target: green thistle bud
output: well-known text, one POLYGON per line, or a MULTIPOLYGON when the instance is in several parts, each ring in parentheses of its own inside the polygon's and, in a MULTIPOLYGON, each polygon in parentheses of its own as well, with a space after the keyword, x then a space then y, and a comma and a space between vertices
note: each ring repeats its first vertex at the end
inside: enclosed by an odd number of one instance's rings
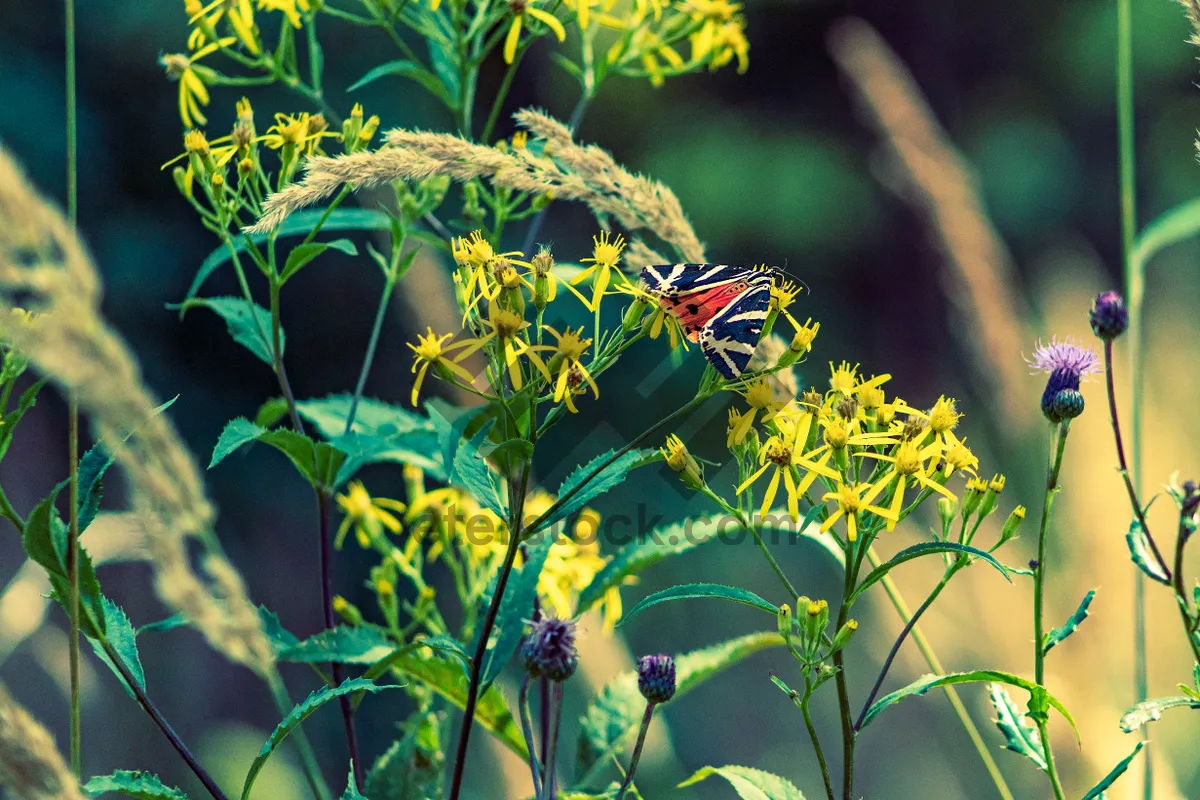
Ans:
POLYGON ((1085 403, 1083 395, 1078 390, 1070 389, 1065 389, 1058 392, 1054 397, 1049 410, 1045 414, 1052 422, 1059 422, 1069 420, 1079 416, 1084 411, 1085 403))

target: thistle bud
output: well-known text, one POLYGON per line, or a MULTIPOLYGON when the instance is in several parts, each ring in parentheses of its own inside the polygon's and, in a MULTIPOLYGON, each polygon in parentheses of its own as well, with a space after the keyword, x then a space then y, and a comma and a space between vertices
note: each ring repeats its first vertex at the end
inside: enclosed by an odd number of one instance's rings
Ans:
POLYGON ((836 652, 844 648, 850 641, 858 627, 857 621, 853 619, 849 619, 838 631, 835 635, 831 643, 830 648, 831 653, 836 652))
POLYGON ((561 682, 570 678, 574 673, 578 665, 578 655, 575 643, 575 623, 570 620, 563 620, 552 617, 544 617, 535 623, 521 645, 521 655, 527 672, 533 676, 543 676, 554 682, 561 682))
POLYGON ((1085 405, 1084 396, 1077 390, 1065 389, 1058 392, 1054 397, 1048 410, 1043 400, 1043 411, 1046 417, 1052 422, 1063 422, 1077 417, 1083 412, 1085 405))
POLYGON ((1004 524, 999 538, 996 544, 992 549, 998 548, 1018 535, 1019 528, 1026 515, 1026 510, 1024 506, 1018 505, 1010 514, 1004 524))
POLYGON ((1090 312, 1090 320, 1091 326, 1096 336, 1106 341, 1110 341, 1118 337, 1127 330, 1129 321, 1128 312, 1125 302, 1121 295, 1114 291, 1107 291, 1098 295, 1095 299, 1090 312))
POLYGON ((676 689, 676 665, 673 656, 664 654, 643 656, 637 661, 638 689, 650 704, 656 704, 668 701, 673 697, 676 689))

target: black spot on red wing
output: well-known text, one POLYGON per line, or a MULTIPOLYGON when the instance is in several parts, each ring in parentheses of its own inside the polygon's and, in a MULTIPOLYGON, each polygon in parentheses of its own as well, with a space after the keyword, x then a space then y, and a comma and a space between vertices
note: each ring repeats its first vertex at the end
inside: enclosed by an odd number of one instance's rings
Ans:
POLYGON ((699 311, 698 305, 694 304, 689 304, 686 306, 686 310, 689 315, 696 315, 699 311))

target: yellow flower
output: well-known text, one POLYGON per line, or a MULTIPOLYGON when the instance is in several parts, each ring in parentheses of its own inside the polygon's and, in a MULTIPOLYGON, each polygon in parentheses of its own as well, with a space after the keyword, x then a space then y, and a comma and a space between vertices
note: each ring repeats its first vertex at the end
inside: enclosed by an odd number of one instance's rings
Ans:
POLYGON ((290 24, 297 29, 302 27, 301 13, 306 13, 312 10, 312 3, 308 0, 258 0, 257 6, 259 10, 276 11, 282 12, 290 24))
POLYGON ((390 511, 405 513, 406 505, 398 501, 385 498, 373 498, 360 481, 354 481, 349 484, 347 493, 337 495, 337 502, 346 515, 336 534, 335 547, 340 549, 346 534, 353 525, 359 542, 365 548, 382 535, 385 528, 393 533, 399 533, 402 524, 390 511))
POLYGON ((796 416, 778 416, 777 423, 780 433, 770 437, 759 452, 760 468, 747 478, 737 489, 737 494, 741 494, 774 465, 775 469, 763 498, 760 516, 767 517, 777 494, 781 477, 786 487, 788 512, 794 523, 800 519, 798 502, 818 476, 824 476, 832 480, 838 480, 838 473, 826 465, 832 454, 828 448, 822 448, 825 452, 815 460, 809 455, 801 454, 813 420, 813 413, 806 411, 796 416), (801 480, 797 481, 794 472, 798 469, 808 472, 801 480))
MULTIPOLYGON (((503 286, 496 272, 496 267, 519 265, 534 270, 531 263, 523 260, 524 254, 520 251, 497 253, 479 229, 464 237, 451 239, 452 254, 456 262, 466 273, 462 291, 464 306, 464 319, 481 300, 494 300, 503 286)), ((514 270, 512 276, 529 287, 529 282, 519 279, 514 270)))
POLYGON ((691 16, 694 23, 700 23, 699 29, 690 36, 693 61, 708 61, 710 68, 715 70, 737 58, 739 72, 745 72, 748 67, 748 57, 749 45, 744 33, 745 21, 740 12, 743 4, 719 0, 687 0, 684 8, 691 16))
POLYGON ((306 149, 311 155, 319 139, 327 137, 337 137, 339 134, 327 130, 327 123, 322 115, 304 112, 293 115, 279 113, 275 115, 275 124, 267 129, 267 133, 259 139, 269 148, 278 149, 287 146, 306 149))
POLYGON ((797 325, 792 317, 788 314, 788 318, 797 329, 789 345, 791 351, 802 356, 812 350, 812 343, 820 329, 820 323, 814 323, 810 317, 804 325, 797 325))
POLYGON ((857 538, 857 530, 860 523, 859 514, 863 511, 869 511, 883 517, 889 512, 884 509, 871 505, 863 499, 863 493, 872 490, 870 483, 863 483, 853 486, 841 483, 836 490, 825 494, 822 500, 836 500, 837 507, 821 526, 821 532, 827 532, 842 516, 846 517, 848 542, 854 542, 857 538))
POLYGON ((850 366, 848 362, 844 361, 836 368, 831 361, 830 366, 831 372, 830 389, 833 394, 849 396, 873 389, 890 380, 891 376, 887 374, 873 377, 868 380, 860 382, 857 372, 859 365, 850 366))
POLYGON ((411 371, 418 374, 414 383, 411 398, 412 405, 416 406, 421 386, 430 367, 445 371, 461 380, 468 386, 473 383, 474 377, 455 360, 447 358, 448 353, 471 345, 471 341, 467 340, 444 346, 445 341, 453 337, 452 333, 436 335, 429 326, 426 335, 418 335, 418 344, 407 343, 416 356, 411 371))
POLYGON ((730 407, 728 413, 727 436, 727 447, 731 449, 735 446, 741 445, 752 428, 754 411, 740 412, 730 407), (751 418, 749 423, 745 422, 747 416, 751 418))
POLYGON ((801 327, 788 310, 803 289, 802 285, 785 278, 776 278, 771 287, 770 294, 769 310, 784 315, 798 332, 801 327))
POLYGON ((255 55, 259 54, 260 49, 254 26, 253 8, 250 0, 214 0, 206 6, 202 6, 200 0, 185 0, 185 10, 189 17, 188 23, 192 28, 188 40, 188 46, 190 50, 200 49, 207 43, 216 26, 223 18, 227 20, 235 35, 236 39, 241 41, 250 53, 255 55))
POLYGON ((613 239, 608 231, 604 231, 598 236, 594 237, 593 257, 581 259, 582 263, 592 262, 591 266, 585 269, 572 280, 571 284, 578 284, 593 274, 593 295, 589 308, 594 312, 598 310, 600 302, 612 278, 613 271, 623 279, 623 275, 616 269, 626 242, 620 233, 613 239))
POLYGON ((203 76, 212 76, 211 71, 197 64, 200 60, 218 49, 237 41, 233 36, 208 44, 191 54, 167 54, 161 57, 160 61, 166 72, 168 77, 179 82, 178 105, 181 119, 185 127, 190 128, 206 125, 207 120, 200 108, 209 104, 210 98, 203 76))
POLYGON ((904 506, 905 491, 910 477, 920 486, 954 499, 954 495, 929 477, 926 461, 940 455, 941 447, 935 442, 923 448, 917 440, 904 440, 895 447, 892 456, 867 452, 863 456, 891 462, 892 466, 885 474, 875 481, 871 490, 862 498, 864 503, 870 503, 884 491, 894 480, 896 484, 890 507, 881 515, 887 519, 887 530, 893 530, 899 519, 904 506))
POLYGON ((758 418, 764 423, 771 421, 786 403, 779 400, 773 387, 767 376, 759 376, 744 384, 744 389, 738 392, 744 397, 750 407, 750 411, 739 418, 739 426, 730 432, 728 442, 741 442, 758 418), (765 412, 759 417, 760 412, 765 412))
POLYGON ((584 380, 592 390, 595 397, 599 398, 598 386, 590 373, 580 360, 592 343, 592 338, 582 338, 582 327, 577 331, 573 331, 568 327, 562 335, 550 326, 543 326, 556 340, 555 354, 550 363, 558 368, 558 374, 554 382, 554 402, 561 402, 565 399, 569 410, 573 413, 577 413, 572 397, 584 380), (571 384, 573 380, 578 381, 573 387, 571 384))
POLYGON ((566 33, 561 23, 554 15, 533 6, 534 0, 509 0, 509 7, 513 11, 514 17, 507 34, 503 50, 504 59, 507 64, 513 64, 524 20, 526 14, 541 22, 551 29, 560 42, 565 41, 566 33))
POLYGON ((948 477, 956 471, 961 470, 971 475, 975 475, 980 461, 965 444, 965 437, 962 441, 955 438, 950 446, 945 448, 942 456, 944 461, 943 470, 944 476, 948 477))
POLYGON ((549 346, 529 345, 517 335, 531 324, 526 321, 518 314, 508 309, 499 308, 496 304, 491 304, 488 309, 489 317, 481 322, 489 331, 481 337, 464 340, 466 346, 455 359, 460 361, 492 340, 498 340, 502 349, 504 363, 507 370, 514 389, 519 392, 523 387, 524 381, 519 359, 522 355, 538 370, 548 383, 553 380, 545 363, 537 354, 537 350, 555 349, 549 346))

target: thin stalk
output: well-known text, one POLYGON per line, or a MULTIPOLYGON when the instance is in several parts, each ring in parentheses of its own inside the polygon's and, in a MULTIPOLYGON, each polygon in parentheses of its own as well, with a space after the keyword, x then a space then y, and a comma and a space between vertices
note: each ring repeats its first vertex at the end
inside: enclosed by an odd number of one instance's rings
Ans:
POLYGON ((388 278, 381 296, 373 324, 366 353, 361 367, 354 394, 347 417, 344 434, 349 434, 353 428, 358 406, 361 401, 369 373, 376 353, 377 347, 389 302, 396 283, 394 271, 388 278))
POLYGON ((528 47, 522 47, 517 51, 511 64, 509 64, 502 79, 480 138, 481 143, 488 144, 490 140, 505 100, 511 88, 518 68, 528 47))
MULTIPOLYGON (((66 560, 70 587, 68 612, 69 620, 70 743, 71 769, 78 778, 82 775, 80 612, 80 580, 78 567, 80 526, 78 509, 79 489, 79 406, 74 392, 69 392, 68 402, 69 516, 69 527, 66 560)), ((76 79, 76 21, 74 0, 64 0, 65 51, 66 154, 68 220, 73 229, 78 218, 78 125, 76 79)))
POLYGON ((139 703, 215 800, 229 800, 199 763, 132 674, 120 655, 106 638, 102 638, 101 645, 139 703))
POLYGON ((1194 634, 1195 624, 1190 612, 1191 604, 1186 591, 1183 575, 1185 546, 1191 534, 1183 519, 1181 519, 1177 535, 1174 560, 1175 570, 1173 585, 1177 603, 1179 607, 1188 641, 1196 664, 1200 664, 1200 642, 1194 634))
MULTIPOLYGON (((988 746, 967 710, 955 686, 943 686, 946 696, 978 753, 1003 800, 1016 800, 992 755, 988 746)), ((910 635, 932 672, 939 675, 946 675, 946 670, 919 626, 914 624, 910 635)), ((907 623, 912 615, 907 604, 891 576, 885 575, 881 582, 900 618, 907 623)), ((876 568, 882 563, 875 551, 870 548, 867 555, 872 567, 876 568)))
POLYGON ((882 666, 879 674, 859 714, 854 726, 856 731, 861 729, 865 716, 876 698, 900 648, 920 618, 931 606, 958 570, 963 562, 957 560, 954 565, 947 569, 943 577, 915 612, 909 618, 893 644, 882 666))
MULTIPOLYGON (((843 800, 853 800, 854 760, 856 731, 854 727, 850 703, 844 656, 844 650, 839 650, 833 654, 834 665, 837 669, 835 679, 842 730, 843 748, 843 800)), ((850 565, 857 563, 853 552, 855 548, 852 542, 847 556, 843 592, 835 628, 840 631, 847 621, 850 608, 849 599, 855 588, 858 570, 850 565)))
MULTIPOLYGON (((1052 460, 1049 465, 1044 506, 1039 531, 1037 564, 1034 570, 1034 620, 1035 680, 1039 686, 1044 686, 1044 607, 1046 563, 1046 543, 1053 502, 1058 489, 1058 480, 1070 424, 1068 420, 1059 424, 1051 441, 1052 460)), ((1038 724, 1047 764, 1047 773, 1057 800, 1064 800, 1065 796, 1055 766, 1048 731, 1048 722, 1043 719, 1038 724)))
MULTIPOLYGON (((1124 281, 1129 314, 1129 336, 1132 365, 1132 400, 1131 423, 1132 487, 1140 488, 1142 477, 1142 408, 1144 392, 1143 307, 1145 288, 1145 263, 1134 255, 1137 220, 1136 203, 1136 172, 1132 13, 1132 0, 1117 0, 1117 109, 1120 197, 1124 281)), ((1139 569, 1135 574, 1134 686, 1136 703, 1148 698, 1145 577, 1139 569)), ((1143 761, 1143 799, 1153 799, 1152 761, 1143 761)), ((1144 742, 1149 732, 1143 727, 1141 734, 1144 742)))
POLYGON ((804 697, 799 704, 821 771, 828 800, 836 800, 829 771, 820 742, 818 734, 812 719, 809 706, 811 687, 806 692, 804 697))
MULTIPOLYGON (((324 624, 326 629, 333 629, 336 624, 333 608, 332 552, 332 540, 329 521, 329 507, 330 495, 323 489, 317 488, 319 522, 320 562, 324 624)), ((355 780, 360 793, 363 787, 364 775, 358 748, 350 697, 342 694, 339 698, 349 755, 353 765, 355 780)), ((340 685, 342 681, 341 665, 332 661, 329 666, 334 685, 340 685)))
POLYGON ((17 528, 18 532, 23 535, 25 527, 25 522, 22 517, 18 514, 11 504, 5 493, 0 488, 0 515, 7 519, 17 528))
POLYGON ((629 767, 623 782, 616 795, 615 800, 623 800, 625 794, 633 779, 645 741, 655 705, 654 703, 647 703, 634 749, 631 756, 629 767))
MULTIPOLYGON (((522 252, 528 254, 534 246, 550 206, 548 206, 540 211, 533 217, 522 245, 522 252)), ((568 122, 568 126, 574 132, 581 122, 591 101, 591 96, 585 92, 580 98, 575 107, 568 122)))
POLYGON ((535 742, 533 736, 531 716, 528 700, 528 692, 531 679, 530 675, 526 672, 519 691, 519 712, 523 735, 527 746, 535 800, 542 800, 542 770, 539 764, 535 742))
POLYGON ((552 725, 547 756, 545 763, 545 773, 544 794, 545 800, 556 800, 556 767, 558 742, 560 737, 561 722, 563 699, 563 686, 561 682, 551 682, 552 725))
POLYGON ((793 599, 799 596, 799 592, 786 576, 781 566, 770 551, 757 526, 752 525, 750 520, 737 508, 731 505, 705 485, 700 491, 712 500, 725 511, 737 518, 743 529, 750 531, 761 551, 788 594, 793 599))

